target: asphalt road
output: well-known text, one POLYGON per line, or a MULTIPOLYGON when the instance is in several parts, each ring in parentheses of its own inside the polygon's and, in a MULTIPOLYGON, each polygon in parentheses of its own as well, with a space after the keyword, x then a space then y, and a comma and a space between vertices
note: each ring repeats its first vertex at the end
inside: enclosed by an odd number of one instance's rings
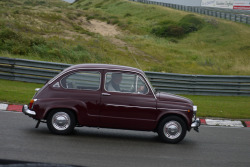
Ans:
POLYGON ((41 124, 39 128, 35 129, 35 121, 21 113, 9 112, 0 111, 0 159, 21 160, 27 161, 52 163, 99 167, 153 167, 170 166, 201 167, 205 166, 210 167, 214 166, 227 167, 235 166, 240 167, 246 167, 250 165, 250 128, 238 128, 214 127, 202 126, 199 133, 191 131, 181 143, 175 145, 167 144, 160 142, 156 133, 121 130, 117 130, 90 128, 76 128, 75 133, 70 136, 59 136, 51 134, 48 130, 46 124, 41 124))

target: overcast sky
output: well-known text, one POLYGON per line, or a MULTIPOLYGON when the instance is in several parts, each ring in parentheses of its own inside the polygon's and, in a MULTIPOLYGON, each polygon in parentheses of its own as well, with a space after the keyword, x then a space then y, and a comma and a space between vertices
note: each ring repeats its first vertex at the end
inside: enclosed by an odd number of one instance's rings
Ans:
POLYGON ((70 2, 71 3, 75 1, 76 0, 64 0, 62 1, 70 2))

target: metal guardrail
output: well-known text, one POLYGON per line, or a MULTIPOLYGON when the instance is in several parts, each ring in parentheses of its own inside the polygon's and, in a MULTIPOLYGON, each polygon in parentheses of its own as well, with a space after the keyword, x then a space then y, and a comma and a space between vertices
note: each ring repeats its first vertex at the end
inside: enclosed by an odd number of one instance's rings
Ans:
POLYGON ((48 80, 56 75, 62 70, 70 66, 69 64, 55 63, 41 61, 37 61, 20 59, 14 59, 10 58, 0 57, 0 79, 14 80, 19 81, 31 82, 36 83, 44 83, 48 81, 48 80))
POLYGON ((243 76, 209 75, 195 75, 179 74, 165 73, 149 72, 145 72, 149 79, 152 84, 157 90, 167 92, 179 94, 204 95, 210 95, 231 96, 250 96, 250 76, 243 76))
MULTIPOLYGON (((156 90, 161 91, 178 94, 204 95, 237 96, 250 96, 250 76, 243 76, 209 75, 197 75, 179 74, 167 73, 151 72, 145 71, 146 74, 153 86, 156 90)), ((61 71, 66 68, 72 65, 69 64, 55 63, 48 62, 19 59, 15 59, 3 57, 0 57, 0 79, 4 79, 37 83, 43 83, 43 84, 56 75, 61 71)))
POLYGON ((186 6, 182 5, 159 2, 151 0, 128 0, 147 4, 151 4, 163 6, 185 11, 197 13, 215 17, 223 19, 241 23, 250 24, 250 16, 241 12, 238 10, 225 10, 206 7, 190 6, 186 6), (240 14, 235 14, 235 13, 239 13, 240 14))

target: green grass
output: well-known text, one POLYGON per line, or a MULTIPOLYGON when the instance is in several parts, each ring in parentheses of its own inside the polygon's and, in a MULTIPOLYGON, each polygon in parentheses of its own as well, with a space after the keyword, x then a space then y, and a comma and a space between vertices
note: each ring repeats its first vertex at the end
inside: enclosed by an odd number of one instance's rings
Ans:
POLYGON ((2 80, 0 78, 0 101, 3 102, 7 102, 11 104, 28 104, 29 102, 32 98, 35 93, 35 88, 40 88, 44 85, 42 84, 31 83, 21 82, 16 81, 2 80))
POLYGON ((184 96, 191 99, 192 100, 194 104, 198 106, 198 113, 197 115, 201 117, 218 117, 222 118, 243 119, 250 119, 250 97, 229 96, 210 96, 186 95, 182 95, 184 96))
MULTIPOLYGON (((234 96, 236 97, 228 96, 202 96, 186 95, 182 95, 193 100, 194 104, 198 106, 198 117, 218 117, 222 118, 241 119, 250 119, 250 97, 240 97, 234 96)), ((0 80, 0 102, 7 102, 11 104, 28 104, 30 100, 33 96, 35 92, 35 88, 41 88, 44 84, 38 84, 22 82, 5 80, 0 80)))
POLYGON ((176 10, 155 5, 150 5, 124 0, 79 0, 75 3, 71 5, 60 0, 12 0, 10 1, 0 1, 0 56, 5 57, 20 58, 73 64, 86 63, 104 63, 126 65, 140 68, 145 71, 153 71, 192 74, 235 75, 250 75, 250 26, 245 24, 237 23, 202 15, 176 10), (107 37, 87 30, 82 20, 90 21, 94 19, 99 20, 111 25, 115 25, 120 33, 114 37, 107 37))

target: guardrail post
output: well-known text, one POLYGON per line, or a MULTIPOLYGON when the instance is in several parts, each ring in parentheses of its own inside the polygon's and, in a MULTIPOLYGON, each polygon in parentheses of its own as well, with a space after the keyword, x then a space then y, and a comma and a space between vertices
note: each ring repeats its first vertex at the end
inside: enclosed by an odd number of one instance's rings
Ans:
POLYGON ((9 64, 11 65, 11 72, 10 72, 13 77, 13 80, 15 80, 15 71, 14 73, 15 69, 16 59, 13 59, 13 63, 9 64))
POLYGON ((192 84, 192 90, 191 88, 192 92, 192 95, 195 95, 196 93, 196 86, 197 82, 196 84, 197 75, 192 75, 191 83, 192 81, 191 86, 192 84))

